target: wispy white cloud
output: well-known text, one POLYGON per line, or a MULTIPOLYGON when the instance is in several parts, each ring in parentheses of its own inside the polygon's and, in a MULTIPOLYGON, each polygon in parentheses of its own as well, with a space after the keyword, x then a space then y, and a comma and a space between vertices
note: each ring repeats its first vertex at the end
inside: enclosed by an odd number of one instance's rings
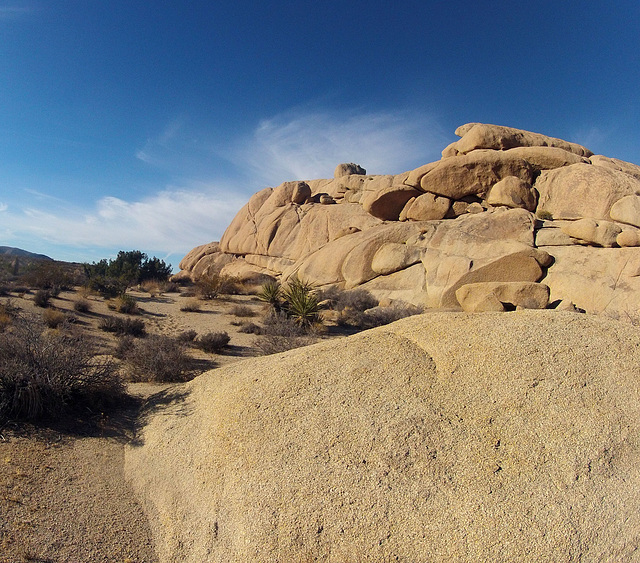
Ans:
POLYGON ((235 194, 231 191, 202 188, 168 189, 150 197, 135 202, 109 196, 101 198, 91 210, 57 208, 49 209, 30 207, 4 213, 0 236, 11 234, 12 238, 23 236, 31 238, 36 237, 55 244, 83 247, 162 249, 169 253, 184 253, 198 244, 218 239, 231 218, 245 202, 246 198, 235 194))
POLYGON ((142 148, 135 151, 136 158, 148 164, 158 167, 164 167, 174 161, 177 150, 173 143, 177 138, 185 123, 185 119, 181 116, 170 121, 158 135, 147 139, 142 148))
POLYGON ((402 112, 341 112, 315 111, 306 113, 296 111, 265 119, 259 124, 251 138, 242 142, 235 152, 235 161, 250 166, 254 174, 271 184, 288 180, 332 177, 335 166, 343 162, 355 162, 361 165, 371 174, 385 174, 398 173, 439 158, 442 147, 449 143, 448 138, 433 118, 425 114, 402 112))
POLYGON ((3 212, 8 210, 8 205, 6 203, 0 202, 0 212, 3 212))

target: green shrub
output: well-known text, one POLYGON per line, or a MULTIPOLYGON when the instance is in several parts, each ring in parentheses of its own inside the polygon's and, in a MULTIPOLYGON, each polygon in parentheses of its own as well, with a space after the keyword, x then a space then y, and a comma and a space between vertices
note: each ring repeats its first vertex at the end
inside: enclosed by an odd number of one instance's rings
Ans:
POLYGON ((195 342, 196 347, 208 353, 218 353, 224 349, 228 345, 230 338, 227 332, 210 332, 200 336, 195 342))
POLYGON ((43 332, 42 325, 33 320, 19 318, 10 329, 0 335, 0 419, 36 419, 88 408, 99 409, 123 395, 124 389, 114 363, 97 355, 91 343, 80 336, 54 332, 43 332))
POLYGON ((311 284, 300 280, 296 277, 290 279, 282 292, 284 303, 283 308, 289 317, 302 326, 310 326, 318 321, 319 305, 318 297, 311 284))
POLYGON ((271 306, 272 309, 277 312, 281 310, 281 305, 282 289, 280 283, 276 281, 269 281, 263 285, 257 294, 257 298, 271 306))

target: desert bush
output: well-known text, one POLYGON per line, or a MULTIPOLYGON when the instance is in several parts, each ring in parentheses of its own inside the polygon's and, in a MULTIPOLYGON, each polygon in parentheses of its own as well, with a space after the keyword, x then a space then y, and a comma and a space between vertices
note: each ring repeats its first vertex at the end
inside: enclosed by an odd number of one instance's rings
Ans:
POLYGON ((60 289, 71 289, 74 283, 74 279, 70 272, 66 271, 61 264, 52 261, 44 260, 37 263, 30 268, 21 278, 23 282, 34 288, 43 289, 55 290, 59 293, 60 289))
POLYGON ((166 293, 179 293, 180 291, 180 286, 178 283, 174 282, 166 282, 163 287, 163 292, 166 293))
POLYGON ((113 356, 121 360, 124 360, 129 352, 134 348, 135 344, 135 340, 133 336, 129 335, 125 335, 117 339, 118 340, 114 350, 113 356))
MULTIPOLYGON (((378 306, 379 302, 369 291, 362 289, 354 289, 350 290, 337 290, 332 297, 329 297, 333 304, 332 308, 339 311, 342 311, 347 308, 357 311, 364 311, 372 308, 378 306)), ((326 299, 324 291, 322 297, 326 299)))
POLYGON ((284 312, 279 312, 279 313, 271 311, 263 319, 263 323, 262 334, 269 335, 278 336, 295 337, 307 335, 307 327, 304 326, 297 323, 284 312))
POLYGON ((259 338, 254 341, 254 346, 261 355, 270 355, 305 346, 315 343, 318 340, 310 336, 298 336, 296 337, 288 336, 268 335, 263 337, 259 338))
POLYGON ((222 286, 222 277, 218 274, 212 274, 200 277, 196 282, 197 293, 201 299, 208 300, 212 300, 218 297, 221 292, 222 286))
POLYGON ((201 309, 201 304, 198 299, 190 298, 181 305, 180 310, 184 312, 199 312, 201 309))
POLYGON ((339 324, 361 329, 368 329, 388 324, 397 320, 422 313, 423 309, 419 307, 405 303, 395 303, 388 307, 375 307, 364 312, 351 309, 344 309, 339 320, 339 324))
POLYGON ((196 347, 208 353, 218 353, 224 349, 228 345, 230 338, 227 332, 209 332, 198 337, 194 343, 196 347))
MULTIPOLYGON (((85 273, 90 283, 101 278, 124 286, 123 292, 126 287, 149 280, 166 281, 171 274, 171 267, 156 257, 149 259, 145 253, 136 250, 132 251, 120 251, 115 259, 111 260, 104 259, 96 263, 84 265, 85 273)), ((119 295, 117 293, 111 296, 119 295)))
POLYGON ((118 336, 127 335, 138 337, 144 336, 146 331, 144 321, 141 319, 131 319, 108 316, 101 319, 98 326, 102 331, 113 333, 118 336))
POLYGON ((39 289, 34 295, 34 302, 36 306, 44 308, 48 307, 50 304, 50 300, 52 296, 50 290, 46 289, 39 289))
POLYGON ((249 317, 253 317, 257 314, 249 306, 243 305, 236 305, 230 310, 231 314, 237 317, 241 317, 245 318, 249 317))
POLYGON ((14 304, 13 300, 9 299, 0 304, 0 332, 2 332, 11 325, 13 321, 19 314, 20 309, 14 304))
POLYGON ((260 326, 255 323, 251 322, 246 322, 242 323, 241 322, 238 332, 248 334, 253 334, 257 335, 262 334, 262 330, 260 326))
POLYGON ((63 333, 42 331, 42 326, 34 320, 21 318, 14 323, 11 329, 0 334, 0 418, 25 419, 36 419, 49 416, 56 416, 67 411, 89 408, 101 409, 123 395, 124 389, 114 362, 96 355, 91 343, 80 336, 63 333))
POLYGON ((64 313, 60 311, 53 309, 47 308, 43 313, 43 320, 46 326, 53 329, 60 327, 65 321, 66 317, 64 313))
POLYGON ((182 332, 177 336, 178 341, 188 344, 192 343, 196 340, 197 336, 197 332, 193 329, 189 329, 182 332))
POLYGON ((75 301, 73 307, 76 312, 85 313, 86 313, 90 312, 91 308, 91 306, 90 302, 86 299, 81 298, 75 301))
POLYGON ((116 303, 116 307, 117 311, 124 314, 135 315, 139 314, 140 310, 137 301, 131 296, 126 294, 122 294, 117 298, 116 303))
POLYGON ((148 336, 144 341, 134 341, 129 350, 124 353, 124 367, 127 377, 132 381, 177 382, 188 380, 192 372, 191 368, 192 362, 185 349, 185 345, 170 337, 158 335, 148 336))
POLYGON ((122 294, 126 291, 128 284, 127 280, 101 275, 93 275, 87 283, 87 288, 97 293, 106 298, 112 298, 122 294))

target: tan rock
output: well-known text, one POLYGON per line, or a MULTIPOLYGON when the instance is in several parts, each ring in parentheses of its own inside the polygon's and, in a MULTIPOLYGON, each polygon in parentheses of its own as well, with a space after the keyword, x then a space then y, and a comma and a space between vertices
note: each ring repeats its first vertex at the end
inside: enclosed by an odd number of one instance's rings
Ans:
POLYGON ((236 256, 220 252, 216 252, 211 254, 207 254, 198 260, 191 270, 191 277, 194 281, 203 276, 210 276, 214 274, 218 274, 226 265, 234 260, 236 256))
POLYGON ((565 233, 559 228, 543 228, 536 231, 535 236, 535 244, 537 247, 546 246, 569 246, 575 244, 575 241, 572 237, 565 233))
POLYGON ((587 158, 561 148, 549 146, 537 146, 533 147, 518 147, 510 149, 506 151, 515 156, 523 159, 530 163, 536 171, 556 168, 579 163, 585 163, 589 164, 590 160, 587 158))
POLYGON ((574 238, 579 239, 588 243, 604 247, 613 247, 616 243, 616 237, 621 233, 622 229, 614 223, 609 221, 599 221, 589 218, 585 218, 564 224, 561 229, 566 234, 574 238))
POLYGON ((413 197, 409 199, 405 205, 400 213, 398 220, 401 221, 406 221, 407 219, 407 215, 408 211, 415 200, 417 198, 413 197))
POLYGON ((640 180, 640 166, 614 158, 610 158, 602 155, 594 155, 590 157, 591 164, 623 172, 639 180, 640 180))
POLYGON ((548 147, 556 147, 581 156, 590 157, 593 153, 584 147, 580 145, 544 135, 514 128, 487 124, 468 124, 455 131, 464 132, 461 139, 456 143, 455 148, 459 153, 465 154, 478 149, 485 149, 504 150, 519 147, 533 147, 537 146, 548 147))
POLYGON ((191 250, 181 261, 179 265, 181 270, 191 271, 197 262, 205 255, 220 252, 220 247, 218 242, 213 242, 198 246, 191 250))
POLYGON ((446 158, 453 157, 458 155, 458 151, 456 149, 457 142, 453 142, 443 149, 442 153, 441 154, 442 158, 446 158))
POLYGON ((296 204, 304 204, 309 197, 311 197, 311 189, 309 185, 305 182, 296 182, 291 198, 291 201, 296 204))
POLYGON ((137 439, 126 446, 124 470, 148 516, 160 562, 303 561, 568 561, 607 560, 626 563, 636 560, 640 522, 640 397, 638 386, 640 339, 637 328, 602 318, 554 311, 524 311, 511 314, 429 313, 350 337, 267 357, 252 358, 205 373, 188 384, 171 388, 175 399, 151 409, 137 439))
POLYGON ((533 171, 531 165, 526 161, 503 151, 477 150, 470 154, 445 159, 438 162, 437 166, 422 177, 421 182, 421 190, 447 197, 454 200, 459 200, 466 196, 484 194, 497 182, 507 176, 515 176, 530 184, 533 179, 533 171))
POLYGON ((423 289, 426 285, 426 272, 422 264, 416 264, 386 275, 380 275, 373 279, 361 285, 361 288, 371 292, 380 302, 380 306, 389 306, 392 302, 402 301, 417 306, 424 307, 428 305, 428 297, 426 291, 423 289))
POLYGON ((550 301, 567 299, 588 313, 601 314, 627 320, 636 316, 640 308, 640 248, 601 248, 585 246, 571 247, 544 247, 554 258, 554 263, 549 269, 543 281, 551 288, 550 301))
POLYGON ((491 189, 486 200, 488 204, 495 206, 506 206, 512 208, 522 208, 531 211, 535 210, 537 202, 537 193, 532 188, 530 184, 517 177, 511 176, 507 176, 495 184, 491 189))
POLYGON ((612 220, 638 227, 640 227, 640 196, 636 195, 627 195, 615 202, 612 206, 610 212, 610 216, 612 220))
POLYGON ((335 204, 336 202, 333 197, 327 194, 323 194, 325 195, 320 196, 319 201, 320 204, 326 205, 335 204))
POLYGON ((406 185, 396 185, 379 190, 365 193, 361 201, 363 208, 373 216, 383 220, 397 221, 402 210, 410 198, 419 196, 420 192, 414 188, 406 185))
POLYGON ((349 175, 366 175, 366 170, 359 165, 354 163, 342 163, 337 166, 334 172, 334 178, 338 178, 349 175))
POLYGON ((371 269, 376 273, 382 275, 386 275, 406 268, 421 261, 422 250, 418 248, 399 243, 385 243, 376 252, 372 260, 371 269))
POLYGON ((616 238, 616 243, 621 247, 636 247, 640 246, 640 231, 633 229, 624 229, 616 238))
POLYGON ((548 303, 549 293, 549 287, 541 283, 523 282, 482 282, 463 285, 456 292, 456 297, 465 312, 473 313, 495 311, 503 311, 516 308, 529 309, 545 309, 548 303))
POLYGON ((413 187, 417 189, 421 189, 420 184, 422 177, 435 168, 439 163, 439 161, 435 161, 424 165, 420 167, 409 172, 406 178, 403 183, 409 186, 413 187))
POLYGON ((550 215, 555 219, 575 219, 585 217, 590 217, 597 220, 609 220, 611 206, 623 197, 629 195, 640 194, 640 181, 623 172, 593 165, 583 164, 572 165, 542 172, 534 185, 539 194, 538 213, 542 212, 550 215))
POLYGON ((411 205, 406 212, 406 218, 409 220, 419 221, 438 220, 444 218, 448 211, 451 204, 451 200, 445 197, 438 196, 430 193, 425 193, 416 197, 411 205))

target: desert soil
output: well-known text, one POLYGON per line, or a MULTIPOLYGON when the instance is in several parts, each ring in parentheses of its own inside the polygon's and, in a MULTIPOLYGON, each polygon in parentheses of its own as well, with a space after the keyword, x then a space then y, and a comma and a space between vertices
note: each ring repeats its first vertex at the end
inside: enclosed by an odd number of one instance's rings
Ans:
MULTIPOLYGON (((63 423, 44 428, 8 423, 0 428, 0 563, 35 562, 117 562, 140 563, 157 561, 147 521, 124 475, 124 447, 134 436, 138 406, 155 393, 171 389, 170 385, 137 383, 129 386, 129 393, 139 398, 138 403, 126 406, 108 416, 91 412, 86 423, 75 421, 73 426, 63 423)), ((260 315, 263 304, 249 296, 237 296, 201 302, 201 312, 182 312, 180 307, 191 297, 171 293, 155 296, 140 292, 131 292, 140 305, 148 333, 175 335, 190 328, 201 334, 212 331, 227 331, 231 338, 229 350, 223 356, 193 352, 203 370, 225 365, 256 353, 252 345, 256 336, 238 332, 237 321, 255 321, 259 317, 243 319, 233 315, 234 306, 245 305, 260 315)), ((93 337, 106 353, 114 348, 115 337, 98 329, 99 320, 106 315, 118 315, 103 298, 90 296, 91 311, 85 314, 75 313, 76 325, 93 337)), ((77 292, 64 292, 51 302, 55 308, 72 313, 74 302, 81 297, 77 292)), ((10 296, 10 300, 26 312, 42 315, 42 310, 34 306, 32 294, 10 296)))

